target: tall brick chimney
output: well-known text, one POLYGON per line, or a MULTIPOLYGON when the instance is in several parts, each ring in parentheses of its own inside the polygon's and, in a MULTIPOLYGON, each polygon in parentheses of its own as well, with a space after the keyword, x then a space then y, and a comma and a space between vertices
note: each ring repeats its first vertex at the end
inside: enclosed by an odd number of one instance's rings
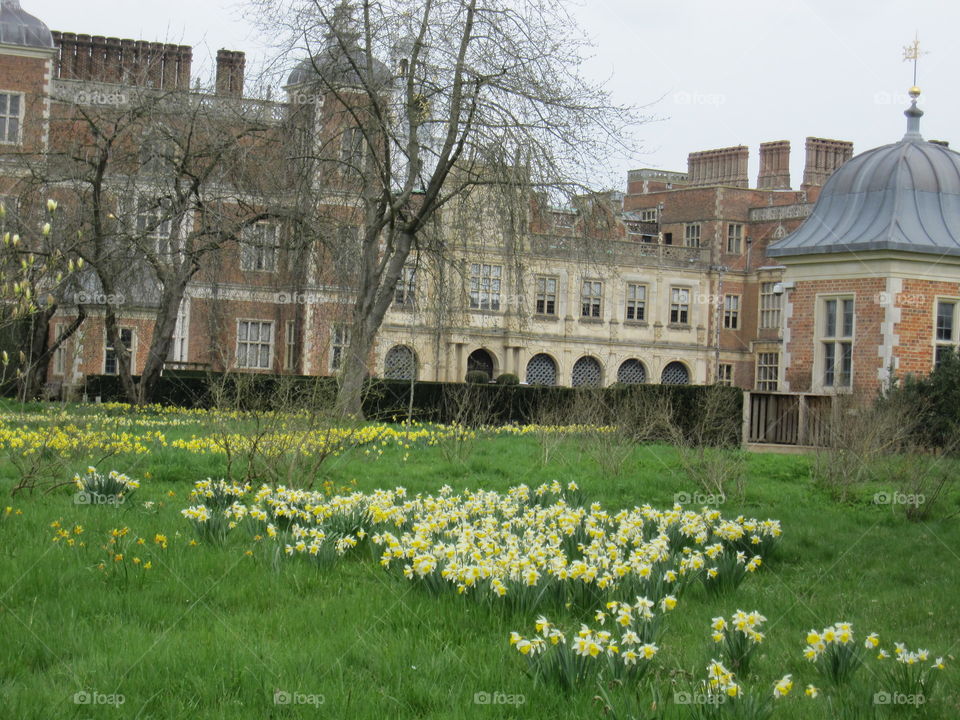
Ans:
POLYGON ((762 143, 760 147, 760 167, 757 188, 763 190, 790 190, 790 142, 785 140, 762 143))
POLYGON ((216 94, 219 95, 240 98, 243 94, 243 89, 245 66, 245 53, 220 49, 217 54, 216 85, 216 94))
POLYGON ((842 141, 811 137, 806 137, 806 159, 802 189, 821 186, 825 184, 829 176, 853 156, 853 143, 848 141, 842 141))
POLYGON ((688 175, 690 184, 694 186, 725 185, 745 188, 749 187, 748 178, 748 164, 749 150, 745 145, 727 148, 690 153, 688 157, 688 175))

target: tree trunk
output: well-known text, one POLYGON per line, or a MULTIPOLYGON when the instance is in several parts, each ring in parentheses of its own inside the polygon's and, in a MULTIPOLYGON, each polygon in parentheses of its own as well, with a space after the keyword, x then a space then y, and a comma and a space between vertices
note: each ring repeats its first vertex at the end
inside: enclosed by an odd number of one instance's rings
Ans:
POLYGON ((367 359, 372 348, 372 341, 358 341, 357 337, 352 331, 351 340, 341 369, 340 382, 335 405, 335 410, 338 415, 346 419, 363 419, 363 395, 364 383, 368 374, 367 359))
MULTIPOLYGON (((124 346, 121 340, 120 328, 118 324, 115 309, 110 305, 105 305, 105 323, 107 336, 113 348, 116 359, 117 370, 127 401, 132 404, 138 404, 138 395, 137 386, 132 376, 129 349, 124 346)), ((108 287, 101 276, 101 283, 106 291, 108 287)), ((110 291, 104 294, 112 294, 112 285, 110 291)))
POLYGON ((27 336, 24 343, 27 348, 26 357, 17 380, 17 391, 19 402, 25 402, 35 399, 40 395, 46 378, 47 364, 42 361, 47 345, 50 319, 56 311, 56 306, 52 308, 47 308, 33 314, 26 332, 27 336))
MULTIPOLYGON (((335 405, 336 411, 343 418, 362 419, 363 386, 368 370, 367 364, 376 336, 394 296, 395 289, 413 245, 414 236, 412 232, 398 231, 394 239, 393 252, 387 260, 381 274, 376 271, 383 259, 370 252, 365 253, 366 260, 354 310, 354 319, 351 331, 350 342, 341 374, 341 381, 335 405)), ((367 243, 376 242, 379 246, 378 239, 367 239, 367 243)), ((368 244, 367 251, 372 250, 368 244)))
POLYGON ((168 284, 161 298, 160 306, 157 311, 150 347, 139 381, 137 399, 138 404, 148 404, 152 401, 173 340, 179 309, 185 292, 186 280, 178 279, 172 286, 168 284))
POLYGON ((49 332, 50 322, 59 307, 54 305, 36 314, 30 328, 29 349, 26 366, 18 380, 18 397, 22 403, 40 397, 46 378, 50 361, 54 354, 79 328, 87 315, 81 306, 78 315, 60 337, 55 340, 53 344, 49 344, 49 332))

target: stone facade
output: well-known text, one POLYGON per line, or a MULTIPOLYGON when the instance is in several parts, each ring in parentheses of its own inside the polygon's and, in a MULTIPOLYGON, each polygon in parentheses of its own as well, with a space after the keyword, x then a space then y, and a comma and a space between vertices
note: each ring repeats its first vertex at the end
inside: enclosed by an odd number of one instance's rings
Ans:
MULTIPOLYGON (((802 188, 790 190, 789 141, 763 143, 757 188, 750 188, 746 173, 749 149, 743 146, 691 153, 686 173, 640 168, 629 173, 624 191, 576 199, 573 207, 551 209, 532 198, 524 228, 508 237, 491 225, 465 223, 457 212, 446 211, 440 222, 451 252, 442 260, 418 259, 414 282, 404 285, 384 322, 369 362, 371 375, 415 374, 423 380, 461 381, 470 368, 518 375, 522 382, 549 379, 558 384, 634 382, 729 382, 748 389, 802 392, 836 392, 825 384, 823 310, 827 298, 852 298, 856 330, 851 352, 852 388, 873 392, 894 372, 928 373, 935 359, 934 325, 938 299, 960 297, 952 263, 933 270, 907 259, 873 258, 869 267, 839 258, 770 258, 766 248, 792 233, 808 218, 825 182, 852 154, 851 142, 807 138, 802 188), (495 298, 471 296, 471 281, 498 283, 495 298), (599 229, 590 219, 599 207, 612 220, 599 229)), ((235 368, 242 335, 255 324, 259 345, 270 346, 265 364, 251 372, 327 375, 337 372, 350 305, 331 265, 298 275, 297 260, 280 244, 267 268, 244 269, 236 246, 211 254, 186 291, 169 368, 235 368)), ((181 90, 190 86, 191 48, 54 32, 54 49, 5 48, 0 51, 0 92, 24 93, 23 149, 35 149, 65 141, 50 135, 51 118, 63 118, 81 92, 123 93, 126 82, 143 82, 160 89, 181 90)), ((51 366, 50 382, 72 385, 110 369, 102 315, 94 311, 51 366)), ((302 113, 302 131, 331 124, 313 112, 338 113, 337 102, 320 103, 291 87, 286 102, 263 103, 264 117, 281 118, 302 113)), ((218 53, 217 83, 210 100, 242 101, 244 54, 225 50, 218 53)), ((142 367, 152 331, 151 307, 125 307, 121 325, 133 333, 134 368, 142 367)), ((75 316, 67 307, 51 326, 52 337, 75 316)), ((12 172, 0 173, 0 196, 17 180, 12 172)), ((473 216, 484 217, 490 212, 478 205, 473 216)))

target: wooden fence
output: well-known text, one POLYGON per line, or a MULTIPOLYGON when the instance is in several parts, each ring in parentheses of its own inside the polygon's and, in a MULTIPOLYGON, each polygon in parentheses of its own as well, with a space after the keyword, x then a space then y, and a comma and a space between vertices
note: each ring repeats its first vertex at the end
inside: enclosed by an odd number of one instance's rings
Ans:
POLYGON ((745 444, 764 444, 806 446, 820 446, 824 444, 827 425, 834 406, 833 396, 792 393, 746 392, 744 396, 743 427, 743 440, 745 444))

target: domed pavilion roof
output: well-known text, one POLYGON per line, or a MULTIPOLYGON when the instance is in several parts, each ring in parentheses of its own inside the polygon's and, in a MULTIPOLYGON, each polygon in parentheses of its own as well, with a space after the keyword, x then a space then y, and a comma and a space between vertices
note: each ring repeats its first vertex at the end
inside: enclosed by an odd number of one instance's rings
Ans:
POLYGON ((52 36, 48 28, 42 21, 26 12, 21 8, 19 0, 0 0, 0 43, 12 45, 41 48, 48 49, 54 47, 52 36))
POLYGON ((900 142, 876 148, 853 157, 833 174, 826 183, 810 215, 798 229, 770 246, 766 253, 772 257, 785 257, 810 254, 859 252, 882 250, 960 256, 960 154, 941 144, 924 141, 918 129, 923 112, 915 105, 920 89, 911 88, 912 104, 905 114, 908 119, 907 133, 900 142))

